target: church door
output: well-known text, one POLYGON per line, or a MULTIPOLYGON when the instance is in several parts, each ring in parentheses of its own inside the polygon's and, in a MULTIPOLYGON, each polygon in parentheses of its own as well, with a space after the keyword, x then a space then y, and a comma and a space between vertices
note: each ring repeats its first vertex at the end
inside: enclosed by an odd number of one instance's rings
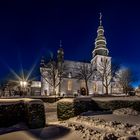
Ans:
POLYGON ((86 90, 83 86, 80 90, 80 94, 82 95, 86 95, 86 90))

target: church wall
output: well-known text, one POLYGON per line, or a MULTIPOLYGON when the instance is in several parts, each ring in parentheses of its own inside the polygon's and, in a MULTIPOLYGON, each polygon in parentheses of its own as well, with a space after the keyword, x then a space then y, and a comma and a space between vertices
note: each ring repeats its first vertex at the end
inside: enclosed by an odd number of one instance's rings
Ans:
POLYGON ((69 78, 64 78, 62 81, 61 90, 63 95, 64 94, 71 95, 76 94, 77 94, 77 93, 80 88, 80 81, 79 83, 77 79, 69 78))
POLYGON ((41 95, 51 95, 49 94, 50 92, 50 86, 49 85, 44 78, 41 77, 41 95))

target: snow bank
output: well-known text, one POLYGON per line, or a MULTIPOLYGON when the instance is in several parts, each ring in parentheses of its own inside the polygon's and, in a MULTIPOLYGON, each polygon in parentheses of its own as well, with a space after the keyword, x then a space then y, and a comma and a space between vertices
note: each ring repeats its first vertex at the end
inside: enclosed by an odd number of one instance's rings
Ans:
POLYGON ((118 115, 131 115, 136 116, 140 114, 139 112, 131 108, 123 108, 119 109, 115 110, 114 109, 113 114, 118 115))
POLYGON ((79 117, 72 118, 66 121, 62 122, 62 125, 66 126, 73 129, 74 130, 80 132, 82 134, 82 138, 89 140, 125 140, 133 137, 133 138, 137 140, 139 137, 140 139, 140 126, 138 125, 134 125, 126 123, 122 123, 114 121, 112 121, 108 122, 102 119, 92 117, 78 116, 79 117))

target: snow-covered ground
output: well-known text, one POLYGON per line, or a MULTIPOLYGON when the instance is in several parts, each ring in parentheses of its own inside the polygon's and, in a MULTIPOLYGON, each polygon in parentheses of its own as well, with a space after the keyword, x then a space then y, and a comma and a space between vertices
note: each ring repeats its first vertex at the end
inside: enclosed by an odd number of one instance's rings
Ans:
MULTIPOLYGON (((79 116, 70 119, 66 121, 60 122, 57 119, 56 107, 56 103, 44 103, 45 107, 46 117, 46 122, 47 126, 45 128, 39 129, 30 130, 25 126, 22 124, 20 124, 4 129, 1 128, 0 131, 2 135, 0 135, 0 140, 10 140, 8 139, 15 140, 42 140, 40 139, 49 140, 118 140, 130 140, 126 137, 137 137, 137 139, 135 138, 134 140, 140 139, 140 115, 122 115, 110 114, 110 112, 88 112, 84 113, 79 116), (4 134, 4 131, 7 130, 7 132, 12 132, 4 134)), ((102 99, 105 100, 107 99, 102 99)))
POLYGON ((130 138, 131 137, 135 138, 134 140, 140 139, 140 125, 139 120, 140 122, 140 116, 138 116, 137 121, 137 123, 133 123, 133 118, 126 122, 129 118, 130 117, 125 118, 122 116, 120 117, 118 121, 118 117, 113 115, 108 118, 108 115, 97 115, 93 116, 80 116, 73 118, 69 119, 68 121, 64 121, 62 124, 65 126, 70 128, 76 131, 81 134, 81 137, 86 140, 126 140, 130 138))

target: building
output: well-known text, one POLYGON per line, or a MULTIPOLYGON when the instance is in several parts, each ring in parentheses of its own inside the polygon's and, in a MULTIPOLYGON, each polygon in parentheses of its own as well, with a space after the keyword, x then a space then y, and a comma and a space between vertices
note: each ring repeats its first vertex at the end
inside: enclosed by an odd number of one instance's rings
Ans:
MULTIPOLYGON (((59 60, 62 60, 63 62, 62 66, 66 66, 66 68, 64 71, 65 74, 61 77, 61 79, 58 77, 56 80, 56 82, 60 82, 60 85, 55 88, 55 93, 64 95, 65 94, 69 95, 80 94, 86 95, 86 85, 84 80, 83 79, 79 80, 76 75, 77 75, 77 68, 78 68, 83 65, 87 66, 85 67, 90 67, 92 64, 96 70, 96 75, 92 75, 89 80, 88 83, 89 94, 102 94, 106 93, 106 89, 109 95, 110 94, 112 89, 111 86, 112 85, 108 82, 111 82, 111 76, 109 73, 110 70, 111 72, 111 58, 109 55, 109 51, 105 44, 107 44, 106 39, 104 35, 104 28, 102 24, 102 16, 100 13, 100 22, 99 26, 97 30, 97 36, 95 40, 95 45, 92 54, 92 58, 90 62, 89 63, 73 61, 65 60, 63 60, 64 54, 64 52, 62 48, 60 43, 60 48, 57 53, 58 63, 59 66, 61 66, 61 62, 59 65, 59 60), (98 75, 104 74, 104 70, 103 67, 105 67, 108 74, 106 78, 105 75, 102 77, 98 75), (103 85, 108 85, 107 88, 103 85), (61 90, 61 94, 60 92, 61 90)), ((47 67, 44 67, 44 59, 42 59, 41 64, 40 70, 41 72, 41 94, 44 95, 53 95, 53 88, 49 82, 50 80, 49 75, 50 67, 48 62, 47 67)))
POLYGON ((30 95, 35 96, 40 96, 41 94, 41 82, 39 81, 32 81, 30 87, 30 95))

